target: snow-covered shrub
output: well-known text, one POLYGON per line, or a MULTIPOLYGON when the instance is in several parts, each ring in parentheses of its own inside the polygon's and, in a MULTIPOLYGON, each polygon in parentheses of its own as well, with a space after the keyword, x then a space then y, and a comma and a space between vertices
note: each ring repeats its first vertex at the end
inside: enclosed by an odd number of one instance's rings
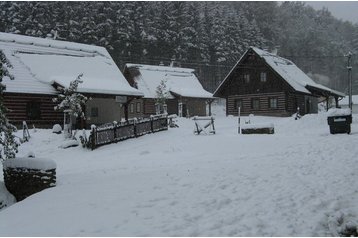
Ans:
POLYGON ((30 158, 35 158, 35 153, 33 151, 29 151, 27 154, 27 157, 30 158))
POLYGON ((168 99, 169 95, 168 88, 167 90, 166 84, 166 80, 161 80, 160 84, 157 86, 156 91, 155 105, 156 109, 156 114, 167 113, 167 109, 166 100, 168 99))
MULTIPOLYGON (((59 104, 53 109, 60 111, 63 111, 64 113, 68 113, 69 119, 69 123, 65 123, 63 124, 68 124, 69 128, 69 134, 71 137, 72 133, 72 117, 77 118, 79 117, 85 119, 85 114, 83 110, 83 107, 88 100, 88 98, 81 94, 77 92, 78 86, 79 84, 83 82, 81 78, 84 74, 80 74, 75 80, 70 82, 70 84, 69 88, 58 87, 59 94, 58 97, 53 99, 53 103, 54 102, 59 104)), ((66 129, 65 127, 64 130, 66 129)))
POLYGON ((20 201, 33 194, 56 185, 56 164, 53 160, 45 159, 31 158, 28 157, 24 158, 19 158, 3 161, 4 177, 4 181, 7 189, 10 193, 14 195, 17 201, 20 201))
POLYGON ((79 145, 79 142, 76 140, 74 139, 70 139, 72 140, 66 140, 60 145, 60 149, 61 148, 65 149, 71 147, 75 147, 79 145))
POLYGON ((57 134, 61 134, 62 130, 62 129, 61 125, 57 124, 55 124, 52 129, 52 132, 57 134))
POLYGON ((358 222, 357 220, 353 220, 349 215, 344 213, 340 211, 336 211, 333 215, 329 215, 328 218, 328 228, 332 236, 339 237, 339 236, 348 237, 352 237, 350 236, 357 237, 358 235, 358 222))
POLYGON ((6 88, 2 83, 2 79, 6 76, 11 78, 10 79, 14 78, 8 73, 7 67, 12 67, 5 57, 2 51, 0 51, 0 161, 6 161, 4 160, 15 158, 16 153, 18 152, 18 144, 15 140, 15 136, 13 134, 17 129, 7 120, 6 114, 8 110, 3 104, 3 94, 6 88))
POLYGON ((15 203, 16 201, 15 197, 10 193, 8 191, 6 188, 5 184, 1 181, 0 182, 0 211, 5 208, 15 203))

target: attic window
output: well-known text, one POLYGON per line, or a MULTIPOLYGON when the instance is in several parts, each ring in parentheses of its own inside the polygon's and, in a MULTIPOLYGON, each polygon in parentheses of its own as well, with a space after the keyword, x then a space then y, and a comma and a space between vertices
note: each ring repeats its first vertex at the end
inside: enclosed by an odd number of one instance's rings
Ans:
POLYGON ((261 72, 260 75, 260 81, 262 82, 266 82, 267 80, 267 76, 266 72, 261 72))
POLYGON ((250 83, 250 74, 247 73, 243 75, 244 81, 246 83, 250 83))

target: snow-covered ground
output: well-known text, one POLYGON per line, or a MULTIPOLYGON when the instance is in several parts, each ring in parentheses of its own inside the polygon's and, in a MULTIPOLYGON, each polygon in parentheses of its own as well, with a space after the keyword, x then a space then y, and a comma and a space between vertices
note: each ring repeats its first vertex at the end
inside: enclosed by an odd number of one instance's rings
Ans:
POLYGON ((237 117, 218 116, 215 121, 216 135, 193 135, 194 123, 191 119, 180 119, 178 123, 180 127, 102 147, 92 151, 79 147, 64 149, 59 148, 63 141, 63 135, 52 134, 50 129, 31 132, 31 140, 20 147, 19 157, 25 155, 31 150, 39 158, 51 158, 57 162, 57 186, 43 191, 0 211, 0 236, 324 236, 335 235, 340 222, 357 224, 358 218, 358 145, 358 115, 354 115, 351 134, 330 135, 325 115, 307 115, 296 121, 292 118, 252 117, 251 121, 255 123, 274 123, 275 135, 237 135, 237 117))

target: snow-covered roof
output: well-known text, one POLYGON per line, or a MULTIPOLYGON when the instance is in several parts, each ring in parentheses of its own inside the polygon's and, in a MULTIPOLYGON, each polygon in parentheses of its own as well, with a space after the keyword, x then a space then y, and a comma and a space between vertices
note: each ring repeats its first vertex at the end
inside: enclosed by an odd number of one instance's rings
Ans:
POLYGON ((344 94, 317 83, 316 83, 291 61, 268 52, 255 47, 251 47, 258 55, 264 59, 269 66, 273 69, 292 87, 297 91, 310 94, 312 93, 306 88, 309 86, 322 90, 330 92, 334 94, 341 94, 342 97, 344 94))
POLYGON ((170 98, 174 98, 174 95, 177 95, 185 97, 200 98, 212 98, 212 94, 204 89, 198 79, 194 73, 194 69, 174 67, 164 66, 157 66, 134 64, 126 64, 126 68, 131 69, 135 69, 139 72, 134 76, 134 80, 137 88, 144 93, 144 97, 149 98, 156 98, 156 89, 160 84, 163 79, 166 83, 167 90, 171 93, 170 98))
MULTIPOLYGON (((296 91, 308 94, 313 94, 309 89, 310 88, 317 90, 323 91, 340 96, 345 96, 345 94, 329 88, 320 84, 316 83, 309 77, 291 61, 276 55, 260 49, 256 47, 250 47, 250 49, 246 51, 244 55, 251 49, 258 55, 275 71, 296 91)), ((214 93, 215 95, 231 74, 233 70, 231 71, 214 93)), ((243 57, 238 61, 238 62, 233 69, 237 66, 243 57)))
POLYGON ((79 74, 83 74, 83 83, 78 85, 78 91, 84 93, 90 93, 120 95, 127 95, 142 96, 143 94, 136 89, 130 86, 105 48, 96 46, 55 40, 24 36, 15 34, 4 33, 0 33, 0 48, 13 67, 9 71, 14 76, 15 80, 4 78, 3 82, 7 87, 6 92, 25 93, 55 94, 56 92, 52 84, 57 83, 65 87, 69 86, 70 82, 76 79, 79 74))

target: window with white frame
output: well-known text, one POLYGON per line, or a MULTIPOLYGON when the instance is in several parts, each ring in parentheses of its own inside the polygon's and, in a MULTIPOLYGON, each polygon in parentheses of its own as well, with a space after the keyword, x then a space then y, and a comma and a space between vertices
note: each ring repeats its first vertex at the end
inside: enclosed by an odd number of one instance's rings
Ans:
POLYGON ((132 102, 130 105, 130 113, 134 113, 134 104, 132 102))
POLYGON ((253 98, 251 101, 251 108, 255 110, 261 109, 260 108, 260 100, 257 98, 253 98))
POLYGON ((136 112, 139 113, 141 112, 141 104, 142 103, 138 102, 136 104, 136 112))
POLYGON ((250 74, 247 73, 243 75, 244 79, 245 84, 246 83, 249 83, 250 81, 250 74))
POLYGON ((266 72, 261 72, 260 75, 260 81, 262 82, 266 82, 267 80, 267 76, 266 72))
POLYGON ((276 98, 269 98, 269 107, 273 109, 279 108, 278 107, 278 99, 276 98))
POLYGON ((242 99, 236 99, 234 102, 234 106, 237 111, 240 106, 240 110, 243 110, 243 104, 242 99))

